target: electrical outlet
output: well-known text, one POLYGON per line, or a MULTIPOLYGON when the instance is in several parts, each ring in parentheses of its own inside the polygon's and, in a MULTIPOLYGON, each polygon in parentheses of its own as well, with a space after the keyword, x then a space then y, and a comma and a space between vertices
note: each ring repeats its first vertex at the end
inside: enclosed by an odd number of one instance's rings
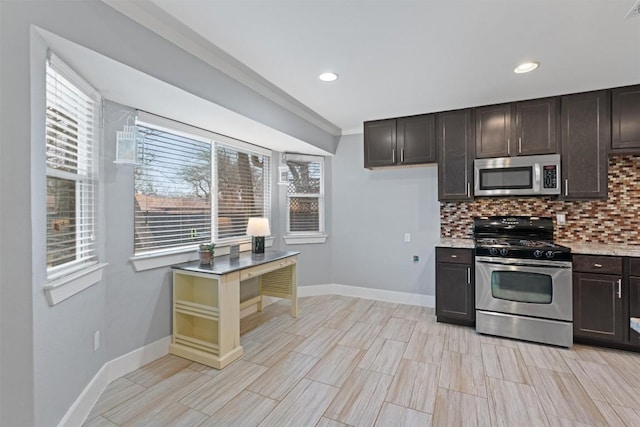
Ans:
POLYGON ((405 233, 404 236, 404 242, 407 243, 411 242, 411 234, 409 233, 405 233))
POLYGON ((566 216, 564 213, 560 213, 556 215, 557 223, 559 225, 565 225, 566 223, 566 216))
POLYGON ((414 255, 413 258, 413 262, 415 263, 419 262, 419 257, 418 255, 414 255))
POLYGON ((94 352, 98 350, 100 346, 100 330, 94 332, 94 339, 93 350, 94 352))

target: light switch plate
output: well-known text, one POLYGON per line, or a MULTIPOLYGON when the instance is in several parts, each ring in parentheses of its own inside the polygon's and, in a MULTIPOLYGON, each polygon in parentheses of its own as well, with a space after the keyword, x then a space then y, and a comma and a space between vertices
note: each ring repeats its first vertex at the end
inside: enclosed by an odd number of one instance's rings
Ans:
POLYGON ((411 234, 409 233, 405 233, 404 236, 404 242, 407 243, 411 242, 411 234))
POLYGON ((557 223, 558 225, 562 225, 566 224, 566 215, 562 213, 560 213, 556 215, 557 223))

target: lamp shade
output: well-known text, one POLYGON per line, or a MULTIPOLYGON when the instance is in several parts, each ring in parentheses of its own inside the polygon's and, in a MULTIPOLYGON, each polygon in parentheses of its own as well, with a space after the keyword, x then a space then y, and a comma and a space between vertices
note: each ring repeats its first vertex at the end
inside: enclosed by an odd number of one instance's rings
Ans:
POLYGON ((249 218, 248 224, 247 226, 246 235, 251 236, 270 236, 270 229, 269 222, 268 218, 255 217, 253 218, 249 218))

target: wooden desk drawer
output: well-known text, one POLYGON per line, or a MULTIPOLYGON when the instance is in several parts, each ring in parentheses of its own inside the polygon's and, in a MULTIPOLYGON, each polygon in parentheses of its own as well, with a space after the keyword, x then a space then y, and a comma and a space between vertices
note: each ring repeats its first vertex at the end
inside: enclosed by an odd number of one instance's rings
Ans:
POLYGON ((622 275, 622 257, 599 256, 585 255, 573 255, 573 260, 572 265, 573 271, 595 273, 609 274, 622 275))
POLYGON ((254 267, 243 270, 241 270, 240 275, 240 281, 242 281, 253 278, 258 277, 266 273, 291 265, 296 264, 296 257, 290 257, 264 264, 254 267))
POLYGON ((460 264, 471 264, 473 257, 473 249, 457 248, 448 248, 436 247, 436 262, 442 262, 460 264))

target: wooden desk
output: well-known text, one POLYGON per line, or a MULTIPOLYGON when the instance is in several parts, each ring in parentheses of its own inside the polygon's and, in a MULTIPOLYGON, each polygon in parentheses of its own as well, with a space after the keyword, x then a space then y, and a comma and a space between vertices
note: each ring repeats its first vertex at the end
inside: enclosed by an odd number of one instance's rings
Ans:
POLYGON ((267 250, 264 254, 243 253, 237 261, 231 262, 228 256, 216 257, 212 266, 202 266, 197 263, 184 264, 173 266, 173 332, 169 353, 219 369, 221 369, 243 355, 243 349, 240 343, 240 309, 256 303, 261 312, 263 295, 289 299, 291 303, 291 316, 297 317, 297 252, 267 250), (259 278, 259 295, 241 304, 240 299, 240 281, 259 278))

